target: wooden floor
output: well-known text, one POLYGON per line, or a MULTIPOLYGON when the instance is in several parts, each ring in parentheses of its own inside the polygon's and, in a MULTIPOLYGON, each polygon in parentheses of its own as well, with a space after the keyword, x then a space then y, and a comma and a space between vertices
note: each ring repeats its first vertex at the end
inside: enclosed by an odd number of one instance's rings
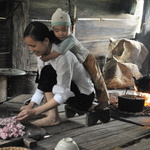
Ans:
MULTIPOLYGON (((150 128, 149 124, 150 120, 147 116, 146 118, 142 117, 142 121, 138 123, 137 124, 136 119, 132 118, 133 121, 130 120, 130 118, 126 120, 127 119, 113 119, 113 115, 110 122, 105 124, 101 124, 99 121, 97 125, 96 125, 89 127, 85 127, 85 119, 86 115, 81 116, 77 116, 73 118, 69 119, 66 118, 64 112, 63 105, 59 106, 59 113, 62 119, 62 123, 59 125, 51 127, 47 127, 43 128, 46 132, 45 136, 46 135, 50 135, 49 136, 48 138, 44 138, 38 141, 37 140, 37 145, 34 149, 33 147, 32 150, 53 150, 56 145, 62 138, 69 137, 73 138, 73 139, 78 145, 80 149, 81 150, 149 150, 150 148, 150 128), (142 122, 145 122, 144 125, 142 122), (145 123, 148 122, 148 124, 145 123)), ((14 98, 18 101, 16 103, 15 101, 11 101, 5 105, 15 108, 16 110, 19 105, 23 105, 18 100, 18 99, 22 99, 23 101, 24 94, 23 97, 14 98)), ((139 117, 138 120, 140 120, 139 117)))

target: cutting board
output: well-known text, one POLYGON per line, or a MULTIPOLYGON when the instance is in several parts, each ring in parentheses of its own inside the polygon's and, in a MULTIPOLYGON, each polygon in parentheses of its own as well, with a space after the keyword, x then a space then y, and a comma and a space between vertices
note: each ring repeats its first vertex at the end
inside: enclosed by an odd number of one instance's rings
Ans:
MULTIPOLYGON (((0 139, 0 147, 9 146, 18 146, 22 145, 20 146, 24 145, 23 140, 25 137, 29 137, 38 141, 39 140, 41 140, 46 134, 46 130, 37 126, 34 125, 29 122, 22 124, 25 125, 25 132, 26 134, 24 136, 16 138, 8 139, 9 140, 4 140, 0 139)), ((15 116, 19 113, 19 109, 17 109, 6 107, 2 105, 0 105, 0 118, 10 117, 11 116, 15 116)))
POLYGON ((8 139, 10 140, 0 140, 0 147, 9 146, 20 146, 24 145, 23 140, 23 138, 28 137, 32 138, 33 139, 38 141, 39 140, 43 139, 46 134, 46 130, 42 128, 36 126, 30 123, 26 123, 24 124, 25 126, 25 130, 26 134, 24 136, 16 138, 8 139))

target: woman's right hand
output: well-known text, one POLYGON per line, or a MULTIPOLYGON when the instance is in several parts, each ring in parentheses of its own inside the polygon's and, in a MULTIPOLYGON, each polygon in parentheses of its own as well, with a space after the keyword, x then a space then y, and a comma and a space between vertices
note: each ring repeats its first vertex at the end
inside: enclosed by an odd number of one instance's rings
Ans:
POLYGON ((34 109, 24 109, 26 110, 22 110, 17 116, 17 120, 22 121, 24 121, 30 118, 31 116, 32 118, 35 114, 34 109))

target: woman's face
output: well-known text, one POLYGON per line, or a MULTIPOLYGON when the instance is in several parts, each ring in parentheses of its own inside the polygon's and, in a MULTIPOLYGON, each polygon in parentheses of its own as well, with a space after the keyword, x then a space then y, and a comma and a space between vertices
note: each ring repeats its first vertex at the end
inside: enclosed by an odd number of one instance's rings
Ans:
POLYGON ((50 43, 48 38, 44 38, 46 39, 42 42, 40 41, 35 41, 34 39, 29 36, 28 36, 24 38, 24 41, 29 48, 31 52, 32 52, 37 56, 41 56, 45 54, 50 50, 49 45, 50 43))
POLYGON ((66 39, 70 33, 70 27, 66 26, 54 26, 53 29, 55 35, 60 41, 61 39, 61 41, 66 39))

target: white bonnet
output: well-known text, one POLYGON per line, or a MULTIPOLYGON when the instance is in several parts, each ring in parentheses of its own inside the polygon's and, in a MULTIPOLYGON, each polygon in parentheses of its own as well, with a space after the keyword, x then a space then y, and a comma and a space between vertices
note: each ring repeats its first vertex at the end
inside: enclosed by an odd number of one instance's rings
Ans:
POLYGON ((51 23, 52 27, 57 26, 61 26, 59 25, 66 26, 70 26, 71 24, 71 22, 69 14, 61 10, 63 9, 59 8, 54 12, 53 16, 52 14, 51 23))

